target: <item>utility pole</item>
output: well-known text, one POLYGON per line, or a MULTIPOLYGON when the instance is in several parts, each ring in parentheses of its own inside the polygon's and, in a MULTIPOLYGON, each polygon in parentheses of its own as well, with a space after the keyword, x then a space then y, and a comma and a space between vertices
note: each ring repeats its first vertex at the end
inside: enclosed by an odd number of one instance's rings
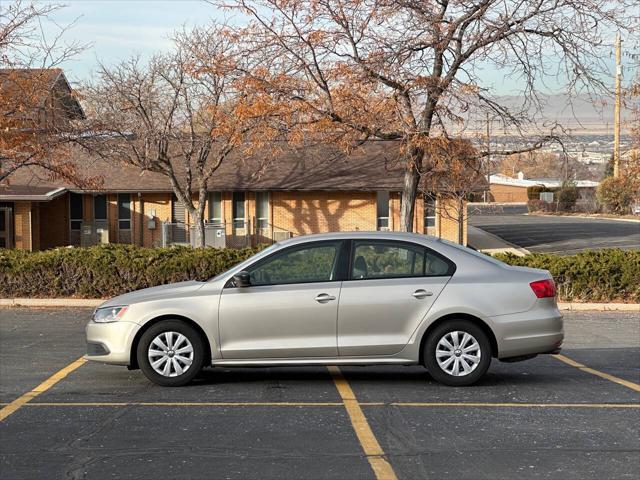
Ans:
POLYGON ((490 199, 490 191, 491 183, 490 185, 491 167, 491 156, 490 127, 490 123, 489 114, 487 111, 486 116, 486 126, 487 148, 487 164, 486 168, 487 182, 487 189, 484 193, 484 202, 488 203, 490 199))
POLYGON ((613 171, 614 178, 618 178, 620 174, 620 133, 621 111, 621 78, 622 74, 621 57, 621 40, 620 33, 617 33, 616 38, 616 65, 615 88, 615 100, 614 123, 614 173, 613 171))

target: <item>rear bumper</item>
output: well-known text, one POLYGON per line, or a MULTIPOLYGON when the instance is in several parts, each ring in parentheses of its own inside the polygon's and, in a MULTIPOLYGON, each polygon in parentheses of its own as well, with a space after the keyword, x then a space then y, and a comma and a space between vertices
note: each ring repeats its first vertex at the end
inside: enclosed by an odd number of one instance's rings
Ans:
POLYGON ((564 339, 563 317, 559 310, 554 305, 553 307, 537 308, 517 314, 492 317, 498 348, 498 358, 502 359, 507 358, 527 355, 559 352, 564 339))
POLYGON ((133 322, 121 321, 106 323, 96 323, 92 321, 86 325, 87 353, 84 359, 105 363, 121 365, 131 365, 131 347, 136 334, 141 326, 133 322))

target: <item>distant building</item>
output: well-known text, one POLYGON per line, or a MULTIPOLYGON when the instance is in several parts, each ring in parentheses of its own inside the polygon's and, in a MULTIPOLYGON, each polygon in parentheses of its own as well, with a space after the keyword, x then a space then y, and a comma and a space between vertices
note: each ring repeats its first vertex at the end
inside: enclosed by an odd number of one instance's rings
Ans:
MULTIPOLYGON (((528 201, 527 188, 534 186, 543 186, 549 188, 558 188, 562 186, 563 181, 558 179, 525 179, 523 173, 519 172, 518 177, 516 178, 501 174, 494 174, 490 176, 490 185, 491 201, 502 203, 525 203, 528 201)), ((585 180, 572 181, 579 190, 580 197, 585 199, 591 197, 594 193, 600 182, 585 180)))

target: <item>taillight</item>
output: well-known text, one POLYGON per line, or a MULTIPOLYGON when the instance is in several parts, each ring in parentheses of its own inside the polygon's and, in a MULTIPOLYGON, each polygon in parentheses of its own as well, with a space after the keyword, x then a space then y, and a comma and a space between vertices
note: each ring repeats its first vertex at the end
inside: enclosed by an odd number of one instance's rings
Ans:
POLYGON ((544 280, 535 281, 530 283, 530 286, 537 298, 555 297, 556 293, 555 282, 551 279, 546 279, 544 280))

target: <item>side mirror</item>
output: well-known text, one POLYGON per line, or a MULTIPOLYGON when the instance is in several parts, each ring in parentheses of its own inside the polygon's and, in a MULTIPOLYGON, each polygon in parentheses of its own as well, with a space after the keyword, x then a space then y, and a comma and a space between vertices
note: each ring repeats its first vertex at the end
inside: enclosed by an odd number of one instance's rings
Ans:
POLYGON ((234 275, 233 278, 234 282, 237 287, 247 287, 251 285, 249 272, 245 271, 241 271, 234 275))

